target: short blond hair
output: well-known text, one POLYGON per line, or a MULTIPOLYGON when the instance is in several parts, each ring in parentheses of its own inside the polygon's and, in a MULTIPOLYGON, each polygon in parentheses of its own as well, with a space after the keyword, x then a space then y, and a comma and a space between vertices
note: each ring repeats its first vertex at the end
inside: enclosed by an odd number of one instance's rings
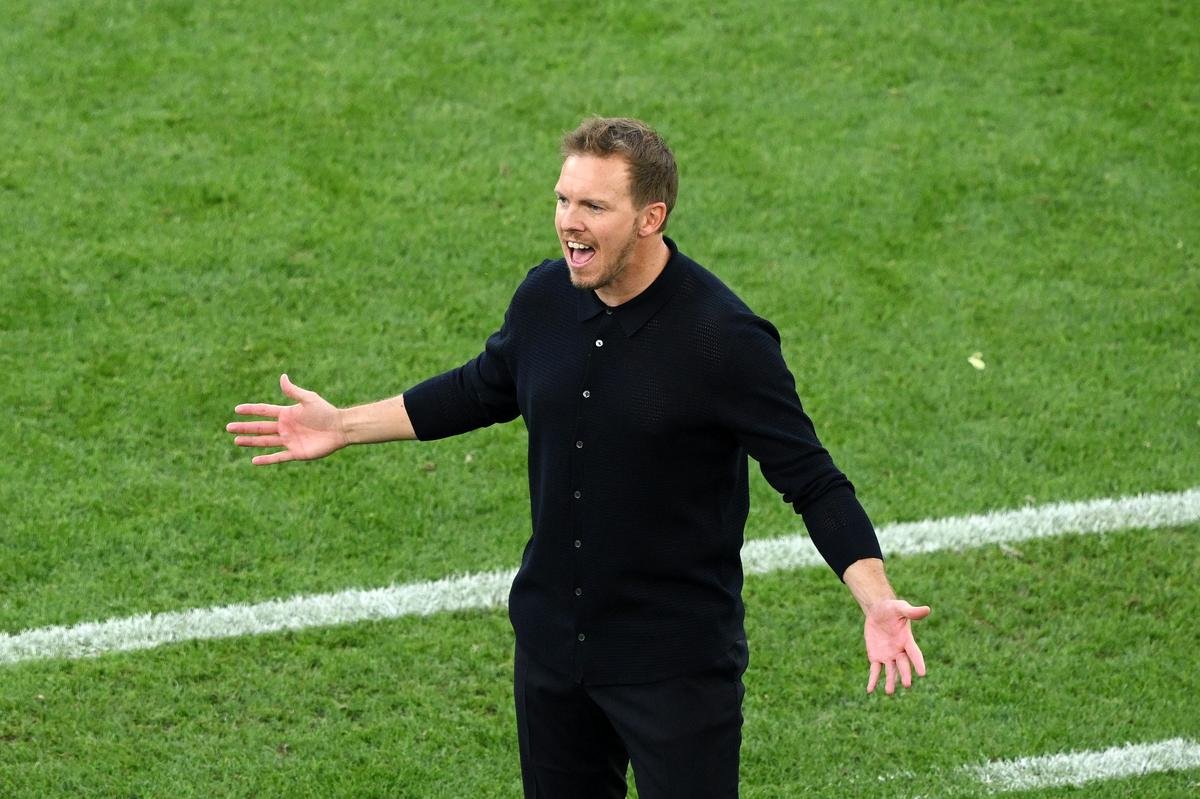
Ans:
POLYGON ((583 121, 576 129, 565 134, 562 140, 562 154, 564 158, 574 155, 589 155, 601 157, 621 156, 628 162, 630 174, 630 194, 636 206, 643 207, 654 202, 664 202, 668 212, 661 229, 665 230, 666 222, 675 204, 678 188, 678 170, 674 156, 659 134, 642 121, 630 118, 591 117, 583 121))

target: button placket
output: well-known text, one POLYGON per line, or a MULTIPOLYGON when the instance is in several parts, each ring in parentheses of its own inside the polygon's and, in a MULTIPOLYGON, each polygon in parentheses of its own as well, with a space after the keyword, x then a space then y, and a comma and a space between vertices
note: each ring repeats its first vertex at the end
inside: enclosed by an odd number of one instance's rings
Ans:
MULTIPOLYGON (((564 444, 568 445, 571 480, 572 528, 570 539, 572 573, 566 590, 575 629, 576 646, 581 648, 587 637, 586 632, 580 632, 590 624, 586 617, 582 584, 586 584, 588 555, 584 547, 587 519, 583 502, 587 498, 586 465, 583 460, 589 427, 588 416, 595 411, 592 399, 593 369, 596 358, 603 356, 607 325, 601 325, 599 330, 594 328, 584 340, 586 352, 582 379, 577 396, 577 410, 573 434, 564 444)), ((585 667, 582 660, 577 659, 575 668, 580 675, 585 667)))
MULTIPOLYGON (((598 365, 612 358, 611 346, 618 346, 621 340, 615 316, 609 308, 606 315, 600 318, 598 326, 588 329, 583 340, 585 352, 582 381, 578 386, 576 419, 573 434, 565 443, 569 448, 568 462, 570 466, 572 500, 571 573, 565 599, 569 602, 576 635, 576 646, 582 647, 588 635, 587 631, 591 623, 586 609, 592 605, 589 599, 592 588, 589 569, 588 525, 591 521, 585 512, 595 499, 589 492, 586 465, 583 459, 591 447, 589 417, 601 411, 594 398, 598 365), (589 586, 585 595, 584 584, 589 586)), ((576 659, 576 673, 581 674, 586 668, 586 659, 581 648, 576 659)))

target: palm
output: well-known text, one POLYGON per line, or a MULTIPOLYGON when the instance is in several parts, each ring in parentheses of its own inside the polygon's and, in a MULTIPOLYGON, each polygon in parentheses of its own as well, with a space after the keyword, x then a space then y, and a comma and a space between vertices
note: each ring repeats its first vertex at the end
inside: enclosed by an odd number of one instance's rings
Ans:
POLYGON ((336 421, 336 410, 327 402, 321 399, 320 403, 304 403, 286 407, 280 412, 277 422, 279 437, 282 445, 299 460, 319 458, 329 454, 339 448, 340 436, 336 421))
POLYGON ((285 374, 280 379, 282 393, 298 401, 296 405, 245 404, 236 406, 235 411, 240 414, 274 417, 267 421, 235 422, 227 425, 227 430, 238 435, 234 443, 247 447, 283 447, 282 451, 254 457, 253 463, 261 465, 297 460, 309 460, 323 457, 344 446, 346 442, 339 420, 338 409, 314 392, 303 389, 291 383, 285 374))
POLYGON ((927 606, 915 607, 901 600, 885 600, 875 603, 868 612, 864 626, 864 637, 871 668, 867 689, 869 693, 874 690, 881 668, 886 671, 885 691, 889 694, 894 693, 896 675, 898 671, 903 687, 911 687, 914 666, 918 676, 924 676, 926 672, 923 656, 913 637, 910 621, 923 618, 931 612, 927 606))

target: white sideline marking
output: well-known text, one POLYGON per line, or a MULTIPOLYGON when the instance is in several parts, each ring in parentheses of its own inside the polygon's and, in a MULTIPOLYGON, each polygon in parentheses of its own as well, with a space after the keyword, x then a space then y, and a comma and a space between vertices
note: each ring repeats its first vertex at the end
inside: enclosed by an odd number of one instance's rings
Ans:
POLYGON ((269 600, 258 604, 240 604, 134 616, 67 626, 54 626, 28 630, 15 635, 0 634, 0 664, 51 658, 71 659, 96 656, 107 652, 146 649, 177 642, 235 637, 391 618, 440 612, 503 606, 516 570, 511 570, 471 574, 373 589, 350 589, 334 593, 269 600))
MULTIPOLYGON (((1133 497, 1057 503, 969 516, 890 524, 879 528, 877 533, 885 555, 923 554, 948 549, 960 549, 1072 534, 1090 534, 1132 529, 1151 529, 1185 525, 1200 521, 1200 487, 1180 492, 1138 495, 1133 497)), ((742 551, 743 567, 748 575, 824 564, 807 536, 792 535, 747 542, 742 551)))
MULTIPOLYGON (((334 593, 134 616, 80 624, 32 629, 16 634, 0 633, 0 664, 52 658, 72 659, 95 656, 108 652, 145 649, 185 641, 225 638, 451 611, 503 607, 515 570, 492 571, 373 589, 352 589, 334 593)), ((1125 498, 1057 503, 979 515, 885 525, 877 531, 886 554, 915 554, 1070 534, 1087 534, 1135 528, 1152 529, 1200 522, 1200 488, 1174 493, 1148 494, 1125 498)), ((747 542, 741 551, 746 574, 760 574, 820 565, 824 563, 806 535, 794 535, 747 542)))
POLYGON ((967 766, 962 768, 993 792, 1007 792, 1068 785, 1079 786, 1089 782, 1162 772, 1184 770, 1200 767, 1200 744, 1188 739, 1176 738, 1151 744, 1129 744, 1100 751, 1089 751, 1057 754, 991 762, 980 766, 967 766))

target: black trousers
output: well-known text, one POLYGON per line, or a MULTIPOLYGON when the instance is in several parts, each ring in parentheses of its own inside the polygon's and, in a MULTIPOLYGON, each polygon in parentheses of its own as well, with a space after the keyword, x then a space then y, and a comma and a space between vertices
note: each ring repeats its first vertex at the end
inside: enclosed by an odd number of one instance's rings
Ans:
POLYGON ((747 663, 744 649, 733 665, 725 664, 704 672, 653 683, 626 685, 583 685, 530 659, 517 647, 514 692, 525 799, 613 799, 626 796, 626 769, 631 761, 641 799, 667 799, 671 797, 727 799, 737 796, 744 688, 741 678, 747 663))

